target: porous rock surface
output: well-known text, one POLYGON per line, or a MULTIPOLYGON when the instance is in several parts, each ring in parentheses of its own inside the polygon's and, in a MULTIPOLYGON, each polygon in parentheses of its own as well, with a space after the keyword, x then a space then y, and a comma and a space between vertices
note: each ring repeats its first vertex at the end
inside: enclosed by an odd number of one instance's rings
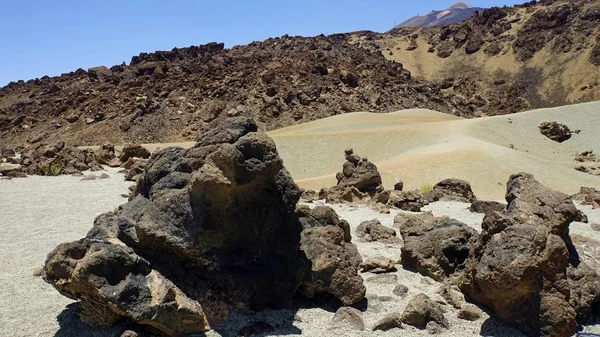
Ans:
POLYGON ((399 213, 394 219, 395 225, 399 228, 404 244, 401 249, 401 264, 439 281, 444 279, 463 269, 473 242, 478 236, 477 231, 463 223, 456 220, 433 217, 432 213, 412 214, 399 213))
POLYGON ((597 272, 581 262, 569 235, 569 224, 581 216, 568 196, 550 189, 537 182, 531 174, 519 173, 511 177, 507 185, 506 199, 508 206, 505 212, 487 213, 482 225, 483 231, 471 250, 461 282, 461 289, 469 297, 493 310, 499 319, 518 328, 529 336, 573 336, 577 331, 578 325, 593 322, 598 313, 596 309, 600 301, 600 282, 597 272))
POLYGON ((354 246, 344 241, 344 229, 331 225, 304 229, 295 210, 301 193, 279 158, 274 142, 258 129, 253 120, 245 117, 229 118, 200 136, 195 146, 189 149, 173 147, 158 151, 152 156, 144 173, 139 179, 131 201, 111 212, 100 215, 84 239, 62 244, 49 254, 42 273, 43 278, 65 296, 98 306, 120 317, 172 336, 203 331, 226 323, 231 310, 251 312, 267 307, 288 307, 301 284, 317 285, 350 305, 364 296, 364 287, 357 271, 361 259, 354 246), (356 284, 339 289, 334 280, 353 276, 356 284), (331 256, 344 258, 343 262, 329 260, 331 256))

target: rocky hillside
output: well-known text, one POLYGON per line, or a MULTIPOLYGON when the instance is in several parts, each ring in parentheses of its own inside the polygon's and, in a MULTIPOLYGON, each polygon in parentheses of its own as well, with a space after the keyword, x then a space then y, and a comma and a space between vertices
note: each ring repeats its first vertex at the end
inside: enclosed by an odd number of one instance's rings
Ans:
POLYGON ((71 145, 135 142, 164 142, 190 140, 211 121, 237 115, 253 117, 262 129, 268 130, 352 111, 366 111, 385 112, 404 108, 423 107, 450 113, 469 115, 471 110, 468 106, 444 98, 440 85, 411 78, 411 73, 398 62, 386 60, 381 54, 347 43, 347 35, 306 38, 286 36, 224 50, 223 44, 212 43, 207 45, 139 55, 132 58, 130 64, 80 70, 57 77, 45 77, 27 82, 19 81, 0 89, 0 138, 9 145, 16 145, 61 139, 71 145))
POLYGON ((352 111, 386 112, 407 108, 427 108, 467 117, 514 113, 533 108, 554 106, 600 99, 600 0, 578 0, 574 1, 548 1, 509 8, 492 8, 456 25, 428 28, 398 28, 384 34, 363 31, 354 33, 312 37, 282 37, 227 49, 216 43, 134 56, 129 64, 80 70, 57 77, 14 82, 0 89, 0 137, 4 146, 44 143, 60 139, 71 145, 96 145, 104 143, 145 142, 170 142, 191 140, 212 121, 240 115, 254 118, 262 129, 269 130, 352 111))
POLYGON ((395 28, 410 27, 417 27, 421 28, 428 27, 433 27, 449 25, 459 23, 473 16, 477 12, 481 13, 486 10, 485 8, 475 7, 472 6, 463 2, 459 2, 444 10, 435 10, 426 15, 421 16, 419 15, 408 19, 395 27, 395 28))
POLYGON ((600 0, 561 1, 545 1, 508 8, 492 8, 462 23, 445 27, 427 28, 399 28, 382 35, 378 34, 356 33, 352 41, 356 44, 371 50, 381 50, 386 58, 393 60, 402 60, 405 67, 411 70, 414 77, 431 81, 442 82, 446 92, 455 94, 465 101, 481 102, 476 112, 478 116, 511 113, 533 108, 557 106, 600 99, 600 0))

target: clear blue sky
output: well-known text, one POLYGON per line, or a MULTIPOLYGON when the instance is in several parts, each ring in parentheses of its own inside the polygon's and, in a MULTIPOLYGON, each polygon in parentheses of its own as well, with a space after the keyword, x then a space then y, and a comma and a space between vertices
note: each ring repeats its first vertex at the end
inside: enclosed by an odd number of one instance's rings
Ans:
MULTIPOLYGON (((110 66, 130 61, 131 57, 140 53, 201 44, 213 41, 225 43, 227 47, 286 34, 308 36, 364 30, 383 32, 417 13, 424 14, 434 9, 445 9, 455 1, 425 0, 420 1, 392 0, 224 0, 219 1, 195 0, 36 0, 3 0, 0 7, 0 86, 21 79, 27 80, 45 75, 54 76, 81 68, 85 69, 100 65, 110 66)), ((511 5, 525 1, 503 0, 472 0, 471 5, 481 7, 511 5)))

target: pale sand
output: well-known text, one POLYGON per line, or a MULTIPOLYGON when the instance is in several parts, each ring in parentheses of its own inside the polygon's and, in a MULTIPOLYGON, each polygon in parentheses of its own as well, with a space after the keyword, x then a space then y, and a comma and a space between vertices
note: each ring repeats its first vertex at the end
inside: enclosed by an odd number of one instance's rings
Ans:
MULTIPOLYGON (((390 190, 397 181, 403 181, 405 188, 418 188, 424 184, 432 185, 446 178, 457 178, 469 181, 479 199, 503 199, 506 182, 511 174, 525 171, 534 174, 539 181, 552 188, 570 194, 577 193, 581 186, 600 188, 600 177, 576 171, 575 155, 591 149, 600 156, 600 101, 554 108, 536 110, 510 115, 470 119, 466 119, 425 109, 413 109, 386 114, 361 112, 344 114, 268 132, 275 141, 280 155, 295 181, 302 187, 315 190, 336 185, 335 174, 341 170, 344 160, 344 149, 353 148, 356 154, 368 158, 376 164, 383 177, 384 186, 390 190), (559 121, 580 132, 564 143, 557 143, 540 134, 538 126, 545 121, 559 121)), ((192 147, 194 142, 181 143, 143 144, 151 151, 169 146, 192 147)))
POLYGON ((460 178, 470 182, 476 195, 481 199, 503 199, 506 182, 511 174, 524 171, 532 173, 542 183, 554 189, 570 194, 576 193, 581 186, 600 187, 600 177, 574 171, 576 154, 590 149, 600 154, 600 101, 557 108, 538 110, 505 116, 490 117, 477 119, 462 119, 428 110, 409 110, 386 114, 354 113, 337 116, 273 131, 269 134, 275 141, 286 166, 298 184, 302 187, 316 190, 335 185, 335 173, 341 170, 344 159, 344 149, 353 148, 356 154, 367 157, 377 165, 382 175, 385 188, 391 188, 396 181, 402 180, 407 188, 436 183, 446 178, 460 178), (538 127, 542 122, 556 120, 582 132, 562 144, 554 142, 540 134, 538 127))
MULTIPOLYGON (((33 336, 49 336, 72 337, 86 336, 103 337, 119 337, 121 329, 91 329, 82 324, 72 311, 65 310, 73 301, 62 296, 52 287, 33 275, 33 271, 44 263, 47 254, 60 243, 79 239, 87 233, 97 215, 111 210, 126 201, 119 194, 127 193, 130 183, 123 181, 123 176, 113 170, 108 171, 111 178, 106 180, 82 181, 72 176, 50 177, 33 176, 25 179, 0 180, 0 225, 3 233, 0 242, 0 336, 28 337, 33 336)), ((380 284, 372 282, 365 282, 369 299, 369 308, 363 313, 367 331, 328 330, 333 312, 320 308, 303 307, 298 310, 264 311, 252 316, 235 315, 227 328, 209 332, 207 336, 232 336, 242 327, 252 322, 261 320, 277 327, 276 331, 267 335, 342 336, 428 336, 427 331, 405 326, 404 330, 392 330, 384 333, 368 331, 379 319, 392 312, 401 312, 412 297, 422 292, 436 299, 441 299, 436 293, 440 284, 427 277, 405 270, 398 266, 398 282, 409 287, 408 297, 400 298, 391 294, 395 284, 380 284)), ((477 322, 469 322, 456 318, 457 310, 445 305, 451 328, 439 336, 522 336, 521 334, 485 314, 477 322)), ((388 214, 380 214, 372 210, 368 206, 332 205, 341 217, 348 220, 353 230, 364 220, 379 219, 385 226, 392 227, 395 210, 388 214)), ((479 230, 482 215, 468 212, 468 204, 446 202, 432 204, 426 208, 438 216, 446 215, 464 222, 479 230)), ((363 243, 355 238, 359 251, 364 258, 379 256, 399 259, 401 244, 389 245, 378 243, 363 243)), ((572 232, 597 240, 600 236, 585 224, 572 224, 572 232)), ((592 222, 600 223, 600 210, 592 210, 588 207, 582 207, 592 222)), ((586 327, 588 331, 600 331, 597 327, 586 327)), ((365 280, 375 274, 362 273, 365 280)), ((311 207, 323 202, 315 202, 311 207)))

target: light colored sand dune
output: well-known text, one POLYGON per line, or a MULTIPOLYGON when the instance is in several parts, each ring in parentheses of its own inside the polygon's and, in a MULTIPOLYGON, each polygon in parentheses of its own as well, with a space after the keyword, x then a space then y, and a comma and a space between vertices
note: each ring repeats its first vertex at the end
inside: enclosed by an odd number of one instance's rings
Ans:
POLYGON ((388 114, 355 113, 336 116, 304 124, 281 129, 269 133, 275 140, 284 163, 300 186, 317 190, 335 184, 335 173, 339 171, 344 161, 343 149, 352 147, 357 154, 367 157, 377 165, 382 174, 385 186, 390 189, 397 180, 403 180, 406 186, 419 186, 425 183, 434 184, 443 179, 453 177, 470 181, 476 194, 483 199, 503 199, 505 184, 511 174, 523 171, 531 172, 543 183, 550 187, 570 194, 578 191, 581 186, 600 187, 600 177, 575 171, 575 154, 588 150, 600 151, 600 101, 557 108, 537 110, 518 114, 467 120, 427 110, 410 110, 388 114), (538 127, 542 121, 558 121, 582 132, 570 140, 561 144, 552 141, 540 134, 538 127))
MULTIPOLYGON (((353 148, 357 154, 368 158, 376 164, 382 174, 385 187, 390 189, 396 181, 402 180, 407 187, 418 187, 424 184, 434 184, 446 178, 459 178, 469 181, 478 197, 484 199, 503 199, 506 182, 511 174, 524 171, 534 174, 538 180, 552 188, 571 194, 578 192, 581 186, 600 187, 600 178, 574 170, 576 163, 573 158, 582 151, 593 150, 600 155, 600 101, 556 108, 537 110, 516 114, 475 119, 466 119, 425 109, 415 109, 383 114, 361 112, 338 115, 328 118, 275 130, 268 133, 275 141, 286 166, 300 187, 317 190, 335 185, 335 173, 341 170, 344 159, 343 149, 353 148), (564 143, 556 143, 540 134, 538 127, 543 121, 559 121, 580 132, 564 143)), ((144 144, 150 151, 171 146, 192 147, 194 142, 181 143, 144 144)))

